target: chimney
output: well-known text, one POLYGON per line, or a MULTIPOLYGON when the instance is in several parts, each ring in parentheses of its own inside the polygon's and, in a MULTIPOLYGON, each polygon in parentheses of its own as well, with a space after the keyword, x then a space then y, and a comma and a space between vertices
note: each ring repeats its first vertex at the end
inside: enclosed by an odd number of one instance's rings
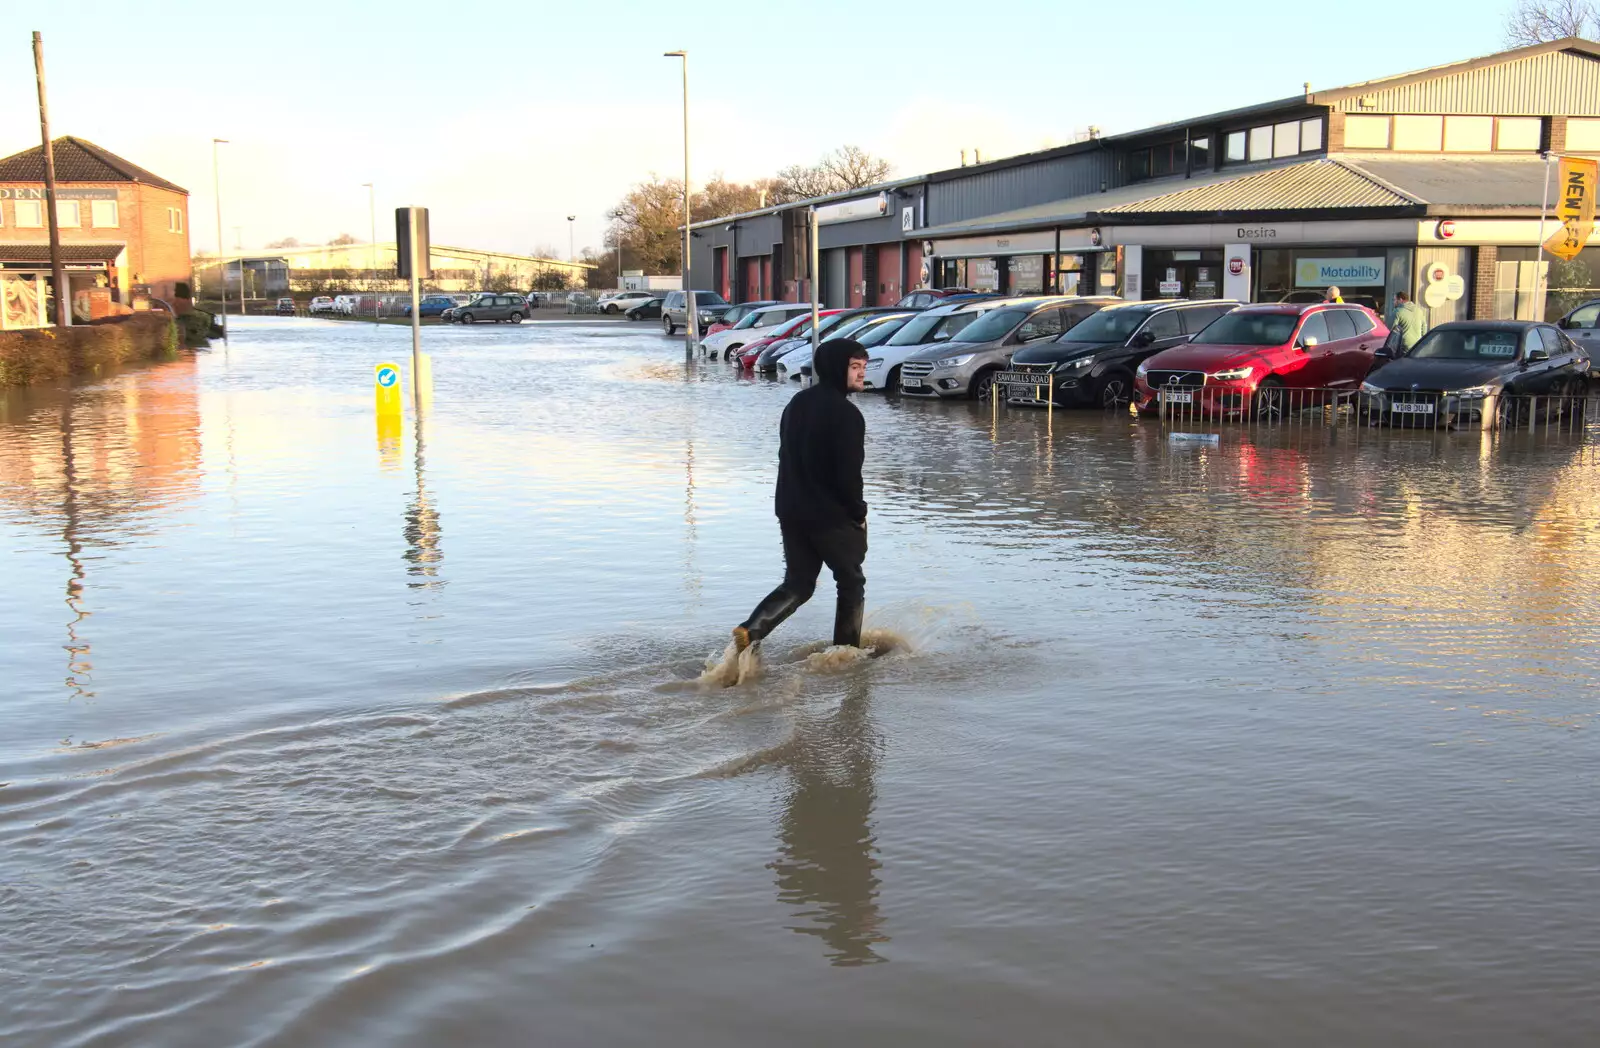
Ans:
POLYGON ((761 189, 759 192, 759 202, 758 207, 762 209, 766 208, 766 202, 768 191, 767 189, 761 189))
POLYGON ((973 150, 974 165, 981 164, 981 159, 979 155, 979 150, 975 147, 973 150))
POLYGON ((961 152, 961 166, 963 167, 967 166, 967 152, 964 148, 961 152))

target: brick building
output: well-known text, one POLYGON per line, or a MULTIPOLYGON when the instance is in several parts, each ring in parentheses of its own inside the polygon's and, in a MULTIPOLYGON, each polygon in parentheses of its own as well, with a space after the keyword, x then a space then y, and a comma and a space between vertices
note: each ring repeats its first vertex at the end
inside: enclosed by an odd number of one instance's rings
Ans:
MULTIPOLYGON (((136 295, 145 294, 166 301, 181 311, 189 307, 191 273, 187 190, 90 142, 69 136, 53 140, 57 180, 57 211, 65 263, 77 313, 87 288, 107 288, 113 301, 134 305, 136 295)), ((48 322, 47 298, 52 292, 42 146, 0 159, 0 289, 3 293, 0 327, 32 327, 48 322)))

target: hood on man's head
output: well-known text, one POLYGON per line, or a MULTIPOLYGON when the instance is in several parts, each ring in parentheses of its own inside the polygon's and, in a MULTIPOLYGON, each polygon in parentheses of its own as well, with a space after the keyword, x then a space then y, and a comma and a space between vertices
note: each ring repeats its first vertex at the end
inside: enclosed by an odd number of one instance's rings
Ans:
POLYGON ((812 363, 813 371, 818 382, 836 388, 842 392, 847 391, 847 376, 850 359, 869 359, 866 349, 853 339, 839 338, 825 341, 818 346, 812 363))

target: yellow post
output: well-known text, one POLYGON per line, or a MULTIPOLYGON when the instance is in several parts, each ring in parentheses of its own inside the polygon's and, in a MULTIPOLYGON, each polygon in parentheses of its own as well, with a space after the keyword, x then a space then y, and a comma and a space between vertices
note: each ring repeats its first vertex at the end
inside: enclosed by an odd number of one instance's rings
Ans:
POLYGON ((398 365, 393 363, 380 363, 375 366, 375 411, 380 416, 388 414, 399 415, 403 414, 400 372, 398 365))

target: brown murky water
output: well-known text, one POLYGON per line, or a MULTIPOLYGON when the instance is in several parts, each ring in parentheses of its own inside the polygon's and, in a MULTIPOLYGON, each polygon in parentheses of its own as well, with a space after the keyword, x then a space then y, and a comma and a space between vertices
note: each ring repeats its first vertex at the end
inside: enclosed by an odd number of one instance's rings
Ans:
POLYGON ((371 364, 406 353, 403 329, 260 319, 209 356, 0 401, 0 636, 0 1042, 9 1045, 812 1045, 839 1039, 892 1045, 1591 1044, 1600 961, 1600 848, 1593 831, 1600 626, 1600 462, 1587 434, 1503 436, 1337 430, 1225 432, 1218 446, 1186 445, 1127 417, 982 410, 865 398, 872 517, 868 626, 886 641, 875 659, 826 650, 828 589, 769 642, 759 667, 720 667, 729 628, 777 579, 773 431, 789 389, 683 361, 678 345, 609 325, 431 330, 437 397, 426 425, 380 436, 370 413, 371 364))

